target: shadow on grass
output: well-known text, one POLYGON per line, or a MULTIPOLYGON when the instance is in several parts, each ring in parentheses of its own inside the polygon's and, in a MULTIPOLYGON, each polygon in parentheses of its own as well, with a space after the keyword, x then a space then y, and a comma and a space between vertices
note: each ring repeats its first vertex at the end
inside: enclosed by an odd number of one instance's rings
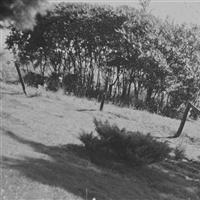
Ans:
POLYGON ((4 130, 4 134, 8 136, 22 145, 28 145, 36 152, 46 155, 47 159, 43 157, 39 158, 25 157, 21 159, 16 159, 8 157, 3 157, 2 162, 2 166, 6 168, 16 169, 28 178, 34 181, 52 186, 59 187, 85 199, 85 192, 87 187, 88 193, 88 199, 95 197, 98 199, 113 199, 117 200, 140 199, 164 199, 161 195, 165 194, 165 199, 169 199, 173 197, 199 199, 198 194, 193 194, 182 189, 191 186, 191 183, 185 182, 181 177, 172 177, 167 174, 162 172, 157 169, 145 167, 141 168, 131 168, 124 165, 99 165, 91 163, 89 158, 82 145, 73 145, 71 144, 59 146, 49 146, 36 142, 28 140, 18 136, 12 132, 4 130), (166 198, 168 194, 173 195, 166 198))
POLYGON ((117 117, 120 118, 128 120, 131 120, 129 118, 120 114, 115 113, 111 112, 108 112, 108 113, 117 117))
POLYGON ((24 93, 22 92, 13 92, 15 91, 11 92, 2 92, 1 90, 1 95, 15 95, 13 96, 18 95, 24 95, 24 93))
POLYGON ((14 85, 16 85, 20 83, 20 81, 18 80, 8 80, 4 82, 7 84, 14 85))
POLYGON ((28 96, 26 97, 32 98, 42 96, 41 93, 37 92, 36 92, 32 94, 28 94, 28 96))
POLYGON ((97 109, 77 109, 76 111, 80 112, 89 111, 97 111, 97 109))

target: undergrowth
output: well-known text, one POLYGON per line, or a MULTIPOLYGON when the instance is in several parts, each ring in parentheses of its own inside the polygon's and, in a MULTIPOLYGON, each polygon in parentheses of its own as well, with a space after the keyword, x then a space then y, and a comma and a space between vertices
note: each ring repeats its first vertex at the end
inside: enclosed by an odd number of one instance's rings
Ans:
POLYGON ((96 136, 93 132, 89 133, 82 133, 79 138, 84 145, 91 158, 94 160, 103 159, 111 160, 125 163, 129 165, 144 165, 153 163, 161 161, 169 157, 171 150, 167 143, 160 142, 154 139, 150 134, 144 135, 139 132, 126 131, 126 129, 121 129, 116 125, 110 125, 108 121, 104 122, 94 119, 95 129, 97 133, 96 136))

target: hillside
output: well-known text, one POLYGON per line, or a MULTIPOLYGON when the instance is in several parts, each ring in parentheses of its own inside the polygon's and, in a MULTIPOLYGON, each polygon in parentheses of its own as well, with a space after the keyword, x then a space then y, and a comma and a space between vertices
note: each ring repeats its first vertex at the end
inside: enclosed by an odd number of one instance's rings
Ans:
POLYGON ((185 149, 187 157, 196 161, 184 162, 176 162, 168 161, 140 169, 133 169, 123 166, 113 166, 109 169, 98 166, 90 162, 84 152, 80 152, 78 146, 80 143, 78 139, 79 134, 83 131, 88 132, 94 131, 93 117, 104 120, 117 124, 120 128, 125 128, 132 131, 139 131, 145 134, 150 133, 154 136, 159 136, 163 137, 172 135, 177 131, 180 121, 141 111, 126 108, 122 108, 112 105, 106 105, 103 112, 99 112, 99 103, 85 99, 77 98, 73 96, 64 96, 61 91, 54 93, 48 92, 41 90, 36 92, 34 88, 28 88, 28 93, 31 97, 26 97, 22 94, 20 86, 14 85, 9 85, 1 82, 1 128, 0 132, 1 136, 1 169, 2 173, 1 180, 1 197, 6 200, 29 199, 91 199, 95 196, 97 200, 102 199, 117 199, 121 200, 136 199, 192 199, 196 200, 200 199, 200 166, 198 162, 200 161, 200 121, 188 121, 180 138, 168 140, 171 146, 180 146, 185 149))

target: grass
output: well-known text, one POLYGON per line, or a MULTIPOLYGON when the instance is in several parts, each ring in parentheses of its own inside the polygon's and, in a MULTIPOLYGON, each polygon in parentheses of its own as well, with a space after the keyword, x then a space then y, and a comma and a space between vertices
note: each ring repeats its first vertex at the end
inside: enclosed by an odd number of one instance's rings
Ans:
MULTIPOLYGON (((121 128, 125 128, 131 131, 140 131, 146 134, 150 132, 155 136, 166 136, 174 134, 179 126, 180 121, 163 117, 143 111, 138 111, 125 108, 121 108, 111 105, 105 105, 105 112, 98 111, 99 104, 95 102, 69 96, 64 96, 61 92, 55 93, 46 92, 34 98, 27 98, 21 92, 20 86, 1 83, 1 98, 3 109, 0 116, 2 125, 0 130, 1 140, 1 153, 2 157, 1 162, 1 198, 7 200, 30 199, 40 200, 43 199, 68 199, 72 200, 79 199, 86 199, 86 188, 88 192, 88 200, 94 197, 98 200, 103 199, 126 200, 133 199, 144 200, 159 199, 164 200, 171 199, 176 200, 185 199, 200 200, 200 165, 198 161, 189 162, 166 160, 159 164, 155 164, 140 168, 133 168, 112 162, 105 165, 94 164, 90 161, 89 157, 80 144, 78 137, 82 130, 89 132, 94 131, 93 117, 95 117, 100 120, 109 120, 110 123, 116 123, 121 128)), ((185 153, 188 158, 198 157, 200 144, 200 130, 199 121, 196 122, 188 121, 184 130, 183 137, 176 139, 170 141, 170 145, 175 146, 186 145, 185 153)), ((33 95, 36 90, 28 87, 28 93, 33 95)))
MULTIPOLYGON (((23 157, 23 159, 15 158, 3 157, 2 169, 9 169, 20 171, 19 180, 15 181, 16 187, 19 187, 18 190, 24 186, 23 183, 22 177, 26 177, 34 185, 35 181, 40 184, 51 186, 48 190, 51 190, 57 188, 62 188, 58 190, 55 195, 60 195, 61 190, 66 190, 71 194, 84 198, 85 196, 85 190, 87 187, 89 199, 95 196, 98 199, 132 199, 132 197, 139 199, 162 199, 162 195, 169 196, 169 200, 172 196, 182 199, 187 198, 198 199, 199 196, 196 191, 200 192, 199 188, 200 184, 192 181, 186 181, 184 178, 177 175, 172 171, 169 173, 164 173, 159 169, 154 167, 150 168, 146 167, 142 168, 130 168, 124 165, 116 166, 98 167, 90 162, 87 155, 80 145, 75 145, 49 146, 43 144, 25 139, 12 132, 3 130, 3 134, 11 138, 21 145, 28 145, 36 152, 47 155, 47 158, 43 158, 23 157), (175 176, 169 176, 173 174, 175 176)), ((174 166, 174 163, 166 162, 167 170, 170 166, 174 166)), ((4 184, 3 190, 6 191, 6 184, 4 184)), ((200 175, 195 175, 197 180, 200 176, 200 175)), ((26 195, 23 190, 22 195, 26 195)), ((72 195, 71 198, 75 199, 72 195)))

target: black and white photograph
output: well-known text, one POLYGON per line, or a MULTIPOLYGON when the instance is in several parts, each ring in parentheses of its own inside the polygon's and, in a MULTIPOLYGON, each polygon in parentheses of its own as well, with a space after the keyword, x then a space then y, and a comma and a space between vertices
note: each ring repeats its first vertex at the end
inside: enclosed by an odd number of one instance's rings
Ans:
POLYGON ((200 200, 200 0, 0 0, 0 200, 200 200))

